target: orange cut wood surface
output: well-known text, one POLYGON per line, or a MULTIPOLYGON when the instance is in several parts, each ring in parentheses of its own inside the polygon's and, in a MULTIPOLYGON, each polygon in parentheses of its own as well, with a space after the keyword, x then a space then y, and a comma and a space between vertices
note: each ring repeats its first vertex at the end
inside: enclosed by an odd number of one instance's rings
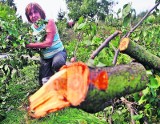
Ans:
POLYGON ((119 46, 120 51, 123 51, 127 49, 129 44, 130 39, 127 37, 126 37, 122 39, 119 46))
POLYGON ((92 80, 91 81, 97 89, 102 90, 106 90, 108 87, 108 76, 107 72, 103 71, 100 71, 96 77, 92 80))
POLYGON ((80 104, 85 98, 88 90, 88 80, 89 70, 87 66, 84 63, 80 62, 76 62, 78 63, 73 63, 70 65, 62 67, 59 72, 58 72, 49 79, 47 83, 42 86, 38 91, 31 96, 29 98, 29 110, 28 108, 29 115, 35 118, 38 118, 43 117, 47 114, 61 109, 68 106, 73 105, 75 106, 80 104))
POLYGON ((66 69, 67 69, 67 100, 74 106, 76 106, 80 104, 85 98, 88 90, 88 86, 89 70, 87 66, 83 63, 79 62, 75 63, 74 63, 70 65, 62 67, 61 70, 66 69))

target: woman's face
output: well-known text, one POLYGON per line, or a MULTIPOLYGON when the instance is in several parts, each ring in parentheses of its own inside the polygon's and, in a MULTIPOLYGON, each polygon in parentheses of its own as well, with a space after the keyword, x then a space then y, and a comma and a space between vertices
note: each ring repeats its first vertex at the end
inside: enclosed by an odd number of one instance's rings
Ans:
POLYGON ((34 23, 38 20, 41 19, 40 13, 32 8, 29 14, 29 17, 32 22, 33 23, 34 23))

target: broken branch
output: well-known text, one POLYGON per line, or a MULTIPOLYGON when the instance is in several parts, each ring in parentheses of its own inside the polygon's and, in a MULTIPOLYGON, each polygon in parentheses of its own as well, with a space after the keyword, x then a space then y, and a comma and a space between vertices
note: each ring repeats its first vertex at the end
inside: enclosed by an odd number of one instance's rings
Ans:
MULTIPOLYGON (((159 1, 156 5, 155 3, 155 6, 148 11, 145 15, 137 24, 138 25, 136 25, 125 35, 124 35, 122 39, 125 37, 129 37, 132 32, 145 20, 148 16, 160 3, 159 1)), ((117 61, 117 58, 119 53, 119 49, 117 49, 117 52, 116 50, 115 55, 112 63, 114 64, 112 65, 115 65, 117 61)), ((121 42, 121 41, 120 40, 120 42, 121 42)))
POLYGON ((92 53, 90 58, 93 59, 97 56, 100 51, 109 44, 109 42, 119 34, 122 32, 120 31, 116 31, 106 39, 96 50, 92 53))

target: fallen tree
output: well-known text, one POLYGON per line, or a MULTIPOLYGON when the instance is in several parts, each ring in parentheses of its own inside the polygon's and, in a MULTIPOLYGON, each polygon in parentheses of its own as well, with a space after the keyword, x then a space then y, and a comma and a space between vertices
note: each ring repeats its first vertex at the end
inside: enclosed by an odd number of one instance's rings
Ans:
POLYGON ((128 38, 124 38, 120 43, 119 48, 120 52, 127 54, 131 57, 135 59, 137 61, 145 66, 147 65, 149 67, 157 70, 160 71, 160 58, 155 55, 154 55, 148 51, 143 47, 132 41, 128 38))
POLYGON ((145 68, 141 64, 137 63, 133 63, 126 65, 119 65, 114 67, 96 68, 90 68, 85 64, 81 62, 78 62, 62 67, 61 70, 51 77, 48 82, 41 87, 38 91, 29 97, 29 107, 28 111, 30 116, 37 118, 43 117, 47 114, 70 106, 80 108, 87 112, 97 112, 102 110, 108 105, 108 101, 112 99, 127 95, 132 93, 137 92, 145 88, 148 81, 145 68))

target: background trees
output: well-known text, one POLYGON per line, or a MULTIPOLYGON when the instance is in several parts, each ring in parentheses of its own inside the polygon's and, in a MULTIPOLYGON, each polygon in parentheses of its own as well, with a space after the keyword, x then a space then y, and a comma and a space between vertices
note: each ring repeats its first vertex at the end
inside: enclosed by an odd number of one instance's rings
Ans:
POLYGON ((102 20, 104 20, 106 15, 108 14, 110 10, 109 11, 109 7, 113 5, 114 2, 112 1, 113 2, 106 0, 79 0, 66 0, 67 6, 69 10, 69 15, 68 13, 69 18, 70 18, 76 21, 82 16, 86 17, 90 17, 92 18, 96 15, 102 20))

